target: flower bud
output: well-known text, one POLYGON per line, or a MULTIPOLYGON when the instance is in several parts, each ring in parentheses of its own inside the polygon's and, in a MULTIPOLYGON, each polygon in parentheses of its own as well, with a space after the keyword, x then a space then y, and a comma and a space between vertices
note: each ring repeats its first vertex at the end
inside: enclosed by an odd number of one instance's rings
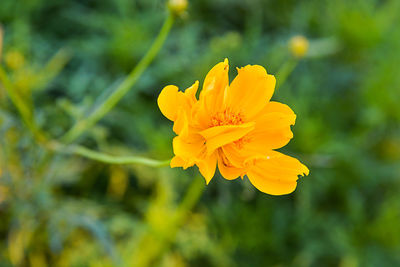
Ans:
POLYGON ((305 56, 308 50, 309 46, 309 42, 307 38, 303 36, 299 35, 291 38, 289 42, 289 49, 293 56, 297 58, 301 58, 305 56))
POLYGON ((169 0, 168 3, 168 7, 172 13, 173 13, 176 15, 180 15, 184 12, 185 12, 188 6, 188 1, 186 0, 169 0))

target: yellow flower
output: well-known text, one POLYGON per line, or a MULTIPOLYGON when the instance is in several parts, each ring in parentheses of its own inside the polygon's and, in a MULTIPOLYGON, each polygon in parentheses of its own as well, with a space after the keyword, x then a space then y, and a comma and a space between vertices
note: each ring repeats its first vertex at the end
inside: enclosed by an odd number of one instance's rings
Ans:
POLYGON ((177 15, 181 15, 182 13, 186 11, 188 5, 188 1, 186 0, 169 0, 168 4, 168 8, 175 14, 177 15))
POLYGON ((222 176, 226 179, 231 180, 246 175, 254 186, 261 191, 273 195, 279 195, 291 193, 296 189, 298 175, 308 175, 308 169, 296 159, 278 152, 274 150, 286 145, 293 136, 290 127, 295 123, 296 115, 287 105, 276 102, 270 100, 273 94, 275 85, 275 77, 268 74, 262 66, 256 65, 251 65, 238 69, 238 76, 229 84, 228 73, 229 67, 227 58, 210 70, 206 77, 198 99, 196 98, 199 82, 197 81, 190 87, 183 92, 178 91, 178 87, 171 85, 164 87, 158 98, 158 106, 165 117, 174 122, 173 129, 177 135, 173 141, 173 149, 175 156, 171 161, 171 167, 181 167, 185 169, 196 164, 208 184, 213 177, 217 166, 222 176))
POLYGON ((303 36, 299 35, 291 38, 289 42, 289 48, 291 52, 295 57, 300 58, 304 57, 306 54, 308 50, 309 46, 309 41, 303 36))

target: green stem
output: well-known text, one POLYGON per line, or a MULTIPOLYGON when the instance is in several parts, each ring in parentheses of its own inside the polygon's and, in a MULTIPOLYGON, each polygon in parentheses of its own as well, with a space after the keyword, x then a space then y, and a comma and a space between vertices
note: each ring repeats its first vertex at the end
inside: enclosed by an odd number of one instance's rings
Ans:
POLYGON ((58 151, 62 153, 73 154, 77 155, 97 161, 110 164, 136 164, 154 167, 161 167, 168 166, 171 160, 163 160, 165 161, 156 160, 138 156, 115 156, 99 152, 86 148, 82 146, 74 146, 66 147, 60 144, 54 145, 54 143, 52 149, 58 151))
POLYGON ((174 20, 174 14, 169 13, 157 37, 151 47, 146 54, 126 78, 113 93, 90 114, 85 118, 77 122, 61 139, 65 143, 71 143, 89 128, 93 126, 98 121, 103 117, 120 101, 122 97, 126 95, 158 53, 164 43, 173 24, 174 20))
POLYGON ((178 208, 176 218, 178 222, 182 220, 185 214, 193 208, 201 197, 205 187, 205 182, 203 178, 199 176, 195 176, 193 180, 184 197, 178 208))
POLYGON ((56 53, 36 75, 35 83, 33 85, 33 89, 38 90, 38 89, 42 89, 54 79, 60 72, 68 62, 70 59, 70 54, 68 50, 62 48, 56 53))
POLYGON ((294 58, 290 58, 289 60, 285 62, 276 74, 277 78, 276 90, 283 84, 284 84, 287 79, 297 65, 299 61, 298 60, 294 58))
POLYGON ((37 126, 34 121, 31 110, 27 107, 24 101, 16 91, 15 93, 13 86, 6 73, 0 64, 0 82, 3 86, 10 98, 13 103, 17 109, 23 121, 26 125, 29 131, 31 132, 33 136, 39 143, 42 143, 46 140, 44 135, 37 126))

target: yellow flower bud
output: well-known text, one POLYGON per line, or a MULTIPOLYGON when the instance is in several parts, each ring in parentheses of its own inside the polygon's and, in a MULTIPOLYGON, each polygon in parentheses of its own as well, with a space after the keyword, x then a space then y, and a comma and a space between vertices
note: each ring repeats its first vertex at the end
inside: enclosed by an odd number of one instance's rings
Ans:
POLYGON ((309 42, 306 37, 299 35, 291 38, 289 42, 289 49, 293 56, 298 57, 296 58, 301 58, 305 56, 308 50, 309 46, 309 42))
POLYGON ((168 3, 168 7, 172 13, 177 14, 175 15, 180 15, 184 12, 186 11, 188 5, 188 1, 186 0, 169 0, 168 3))
POLYGON ((20 52, 16 51, 11 51, 5 54, 5 62, 9 68, 13 69, 15 70, 20 68, 24 65, 25 61, 25 59, 23 55, 20 52))

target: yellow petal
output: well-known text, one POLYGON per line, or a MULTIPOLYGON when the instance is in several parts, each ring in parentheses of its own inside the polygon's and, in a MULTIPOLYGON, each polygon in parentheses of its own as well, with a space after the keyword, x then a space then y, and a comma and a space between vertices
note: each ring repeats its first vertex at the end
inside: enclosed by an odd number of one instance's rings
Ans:
POLYGON ((202 174, 206 181, 206 184, 209 184, 215 173, 217 160, 217 152, 213 153, 209 156, 205 157, 203 160, 199 160, 195 163, 198 167, 201 174, 202 174))
POLYGON ((238 168, 233 165, 222 151, 223 150, 218 150, 218 168, 221 174, 225 179, 230 180, 236 179, 244 173, 244 169, 242 168, 238 168))
POLYGON ((197 134, 189 133, 189 135, 185 138, 178 136, 174 138, 173 143, 174 154, 176 155, 171 162, 171 167, 182 167, 185 169, 194 165, 195 164, 198 166, 201 173, 204 177, 207 183, 208 184, 214 175, 217 161, 216 152, 206 157, 205 152, 206 148, 204 142, 204 138, 197 134))
POLYGON ((184 157, 189 157, 199 155, 204 148, 205 144, 205 142, 203 138, 199 135, 198 134, 190 133, 187 138, 183 138, 182 136, 176 136, 173 140, 173 144, 174 154, 186 158, 184 157))
POLYGON ((178 135, 182 135, 180 136, 185 137, 188 135, 189 129, 189 125, 188 116, 186 112, 185 112, 183 108, 181 108, 175 121, 174 120, 173 131, 178 135))
POLYGON ((248 159, 253 163, 248 167, 247 174, 250 181, 258 190, 271 195, 282 195, 291 193, 295 190, 297 183, 298 175, 308 175, 309 171, 307 167, 294 158, 275 151, 271 151, 268 156, 260 157, 253 159, 248 159))
MULTIPOLYGON (((260 130, 261 131, 266 128, 271 129, 288 128, 288 126, 290 130, 290 126, 295 124, 296 119, 296 115, 295 114, 287 105, 275 102, 271 103, 279 104, 278 106, 286 107, 285 108, 285 110, 275 111, 269 111, 261 114, 255 119, 256 123, 256 130, 260 130)), ((269 103, 268 106, 270 105, 269 103)))
POLYGON ((292 193, 296 188, 297 186, 297 182, 295 181, 282 181, 271 179, 265 179, 264 175, 263 173, 259 173, 251 172, 251 173, 247 175, 250 181, 253 185, 255 187, 260 191, 267 194, 274 195, 283 195, 292 193))
POLYGON ((252 151, 263 154, 269 150, 281 148, 289 142, 293 136, 290 126, 295 124, 296 116, 292 110, 286 105, 276 102, 270 102, 257 117, 255 128, 249 135, 248 142, 244 146, 244 150, 252 151))
POLYGON ((267 151, 273 149, 277 149, 282 147, 286 145, 290 141, 293 135, 289 128, 288 130, 283 129, 281 130, 267 130, 261 133, 256 134, 252 135, 249 139, 250 141, 246 144, 244 146, 243 150, 246 150, 263 154, 267 151))
POLYGON ((176 119, 177 114, 178 110, 177 107, 180 106, 180 98, 178 90, 178 87, 177 87, 173 85, 167 85, 161 92, 158 98, 157 102, 160 109, 163 115, 170 120, 173 121, 176 119))
POLYGON ((206 140, 207 152, 208 155, 214 152, 218 148, 235 141, 241 138, 247 134, 254 129, 255 124, 254 122, 245 123, 240 125, 232 125, 218 126, 212 127, 198 133, 203 136, 206 140))
POLYGON ((225 59, 224 62, 221 62, 214 66, 208 73, 204 81, 203 88, 200 94, 200 101, 204 102, 204 107, 209 111, 215 111, 216 108, 222 108, 222 105, 225 91, 229 84, 229 79, 228 75, 229 67, 228 59, 225 59))
POLYGON ((198 88, 198 80, 192 86, 185 90, 185 92, 179 92, 178 86, 170 85, 166 86, 161 92, 158 98, 157 102, 160 109, 163 115, 167 118, 172 121, 176 120, 180 109, 182 109, 189 114, 191 108, 197 100, 195 96, 198 88))
POLYGON ((182 159, 185 163, 183 167, 186 168, 192 166, 199 158, 203 158, 204 153, 205 155, 206 148, 204 140, 200 135, 196 134, 189 133, 186 137, 178 136, 173 139, 173 148, 174 154, 182 159))
POLYGON ((274 91, 276 81, 274 75, 268 75, 266 71, 262 66, 256 65, 248 65, 238 70, 238 74, 231 84, 226 93, 226 106, 227 106, 245 115, 245 116, 249 121, 264 108, 272 96, 274 91))
POLYGON ((191 112, 191 125, 196 128, 201 129, 206 129, 210 127, 211 123, 211 119, 213 115, 213 113, 208 111, 205 107, 205 102, 200 100, 193 105, 191 112))
POLYGON ((271 101, 269 102, 268 102, 264 109, 263 108, 262 114, 273 112, 277 112, 286 114, 291 115, 289 114, 294 114, 293 110, 287 105, 279 102, 271 101))
POLYGON ((185 163, 185 162, 182 158, 178 156, 174 156, 171 160, 170 165, 171 168, 180 167, 184 167, 185 163))
POLYGON ((188 100, 189 100, 191 104, 195 103, 197 101, 196 97, 197 89, 198 91, 199 81, 195 81, 195 83, 191 86, 185 90, 184 94, 188 100))
POLYGON ((235 167, 242 168, 245 166, 245 161, 252 156, 253 156, 253 152, 241 149, 238 148, 235 143, 231 143, 231 144, 226 145, 221 148, 224 153, 224 154, 231 164, 235 166, 235 167))

